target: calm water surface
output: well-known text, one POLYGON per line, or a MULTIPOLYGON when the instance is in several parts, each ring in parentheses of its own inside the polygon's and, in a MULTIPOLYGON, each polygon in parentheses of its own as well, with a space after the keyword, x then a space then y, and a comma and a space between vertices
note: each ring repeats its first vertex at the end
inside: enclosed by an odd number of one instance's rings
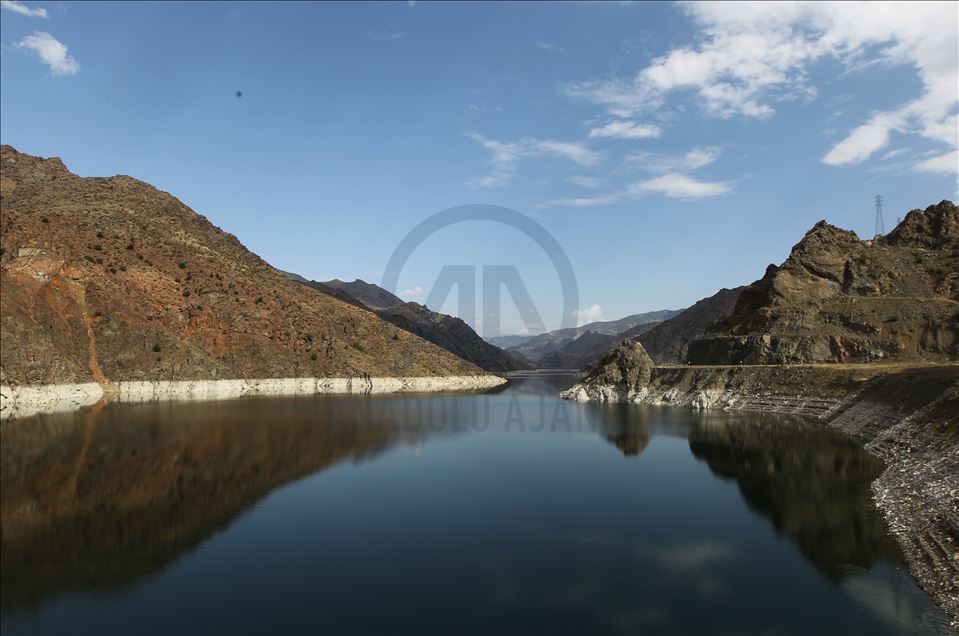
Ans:
POLYGON ((573 378, 535 378, 514 381, 503 391, 487 395, 261 398, 211 403, 122 404, 0 424, 2 543, 2 633, 228 633, 536 633, 847 634, 947 633, 945 619, 908 577, 893 539, 869 499, 869 484, 882 467, 848 440, 787 417, 715 413, 649 407, 566 403, 555 397, 573 378))

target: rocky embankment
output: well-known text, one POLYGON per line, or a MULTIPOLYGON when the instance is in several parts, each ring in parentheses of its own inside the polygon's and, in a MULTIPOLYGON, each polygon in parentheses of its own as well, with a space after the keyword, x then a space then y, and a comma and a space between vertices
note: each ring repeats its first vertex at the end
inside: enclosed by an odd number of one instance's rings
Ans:
POLYGON ((563 398, 581 401, 624 402, 799 414, 817 418, 826 426, 843 431, 858 440, 867 451, 886 462, 886 469, 872 485, 874 498, 900 544, 914 577, 936 602, 959 621, 959 364, 688 366, 656 367, 639 342, 627 341, 607 357, 583 381, 561 394, 563 398))
POLYGON ((0 386, 0 419, 11 417, 26 417, 42 413, 62 412, 94 404, 103 399, 113 399, 123 402, 142 402, 164 400, 207 400, 230 399, 252 396, 283 396, 329 394, 368 394, 408 392, 475 391, 489 389, 504 384, 507 380, 493 375, 474 375, 470 376, 379 377, 236 379, 227 380, 145 381, 122 381, 106 387, 96 383, 44 385, 36 386, 0 386))

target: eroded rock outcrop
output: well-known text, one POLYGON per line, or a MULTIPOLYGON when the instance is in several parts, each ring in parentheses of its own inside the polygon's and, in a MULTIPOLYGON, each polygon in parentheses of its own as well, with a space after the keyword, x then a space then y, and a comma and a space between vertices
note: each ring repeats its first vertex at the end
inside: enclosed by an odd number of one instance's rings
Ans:
POLYGON ((943 360, 959 358, 959 208, 947 200, 923 210, 913 210, 889 236, 863 242, 853 233, 819 221, 804 237, 781 266, 770 265, 763 277, 743 290, 730 317, 714 325, 704 337, 689 344, 688 361, 694 364, 801 364, 805 363, 943 360))

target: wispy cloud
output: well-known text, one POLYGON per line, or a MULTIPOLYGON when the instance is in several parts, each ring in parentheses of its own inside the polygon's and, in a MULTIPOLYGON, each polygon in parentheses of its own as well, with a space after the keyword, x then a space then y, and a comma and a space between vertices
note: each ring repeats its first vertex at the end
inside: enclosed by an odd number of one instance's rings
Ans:
POLYGON ((578 208, 585 207, 593 207, 614 204, 630 198, 630 192, 619 192, 589 197, 554 198, 543 202, 542 207, 555 207, 553 206, 578 208))
POLYGON ((514 176, 520 159, 525 157, 550 156, 565 159, 582 166, 594 166, 601 160, 601 154, 575 142, 568 142, 546 139, 524 138, 514 142, 505 142, 489 139, 478 133, 468 133, 467 136, 481 144, 493 154, 490 160, 491 171, 486 175, 469 180, 466 184, 472 187, 491 187, 505 184, 514 176))
POLYGON ((634 184, 630 189, 634 192, 650 192, 657 193, 670 198, 689 199, 695 199, 711 197, 725 194, 731 191, 733 187, 732 182, 711 182, 701 181, 681 173, 670 173, 634 184))
POLYGON ((373 39, 379 41, 391 41, 401 39, 407 36, 406 32, 395 30, 397 31, 393 31, 382 33, 371 33, 370 36, 373 39))
POLYGON ((579 175, 575 176, 567 177, 567 181, 576 185, 586 188, 599 188, 603 183, 603 179, 596 177, 584 176, 579 175))
POLYGON ((638 153, 626 156, 626 161, 635 164, 642 169, 651 172, 664 172, 689 171, 698 169, 714 162, 721 155, 722 148, 718 146, 695 147, 683 156, 671 156, 657 155, 650 153, 638 153))
POLYGON ((540 40, 534 40, 533 43, 534 45, 543 50, 553 53, 561 53, 565 51, 565 48, 559 46, 552 43, 540 40))
POLYGON ((642 124, 630 121, 615 121, 599 127, 595 127, 590 130, 588 136, 590 138, 607 138, 630 139, 657 138, 662 135, 662 129, 657 126, 649 124, 642 124))
POLYGON ((421 287, 419 285, 399 291, 400 295, 406 297, 415 297, 421 295, 425 290, 421 287))
POLYGON ((955 175, 959 174, 959 151, 953 151, 926 159, 922 161, 915 166, 915 170, 921 172, 937 174, 955 175))
POLYGON ((76 74, 80 68, 78 62, 68 54, 68 47, 57 40, 47 32, 33 32, 14 45, 18 48, 22 48, 34 51, 39 57, 42 62, 48 65, 55 76, 71 76, 76 74))
POLYGON ((610 114, 624 118, 659 110, 682 107, 672 97, 691 96, 708 116, 762 118, 773 116, 776 103, 791 98, 808 99, 816 95, 808 77, 813 65, 825 59, 835 59, 851 73, 862 69, 862 59, 877 59, 881 64, 910 66, 916 70, 923 87, 920 95, 892 110, 873 114, 866 122, 854 128, 822 158, 826 164, 838 166, 859 163, 889 144, 891 131, 920 135, 955 148, 958 120, 955 112, 959 90, 959 61, 954 53, 959 46, 955 3, 743 3, 711 2, 682 4, 701 31, 696 43, 667 51, 633 76, 589 80, 567 86, 566 93, 603 105, 610 114))
POLYGON ((0 0, 0 8, 22 15, 30 17, 39 17, 45 19, 49 17, 45 8, 31 8, 16 0, 0 0))
POLYGON ((691 176, 687 173, 703 167, 715 161, 721 153, 721 147, 715 146, 694 148, 682 156, 667 156, 642 153, 627 156, 627 161, 635 164, 644 171, 653 173, 657 176, 629 184, 625 189, 589 197, 556 198, 546 201, 544 206, 577 207, 589 207, 607 205, 633 200, 649 195, 656 194, 667 197, 681 199, 699 199, 727 194, 734 189, 734 181, 705 181, 691 176))

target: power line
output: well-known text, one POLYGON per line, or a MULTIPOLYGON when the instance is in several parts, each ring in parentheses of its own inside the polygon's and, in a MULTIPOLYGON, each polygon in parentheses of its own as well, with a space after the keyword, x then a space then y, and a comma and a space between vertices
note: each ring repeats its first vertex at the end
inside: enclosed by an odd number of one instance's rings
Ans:
POLYGON ((876 213, 875 220, 875 236, 883 236, 885 233, 882 209, 882 196, 876 193, 875 198, 876 213))

